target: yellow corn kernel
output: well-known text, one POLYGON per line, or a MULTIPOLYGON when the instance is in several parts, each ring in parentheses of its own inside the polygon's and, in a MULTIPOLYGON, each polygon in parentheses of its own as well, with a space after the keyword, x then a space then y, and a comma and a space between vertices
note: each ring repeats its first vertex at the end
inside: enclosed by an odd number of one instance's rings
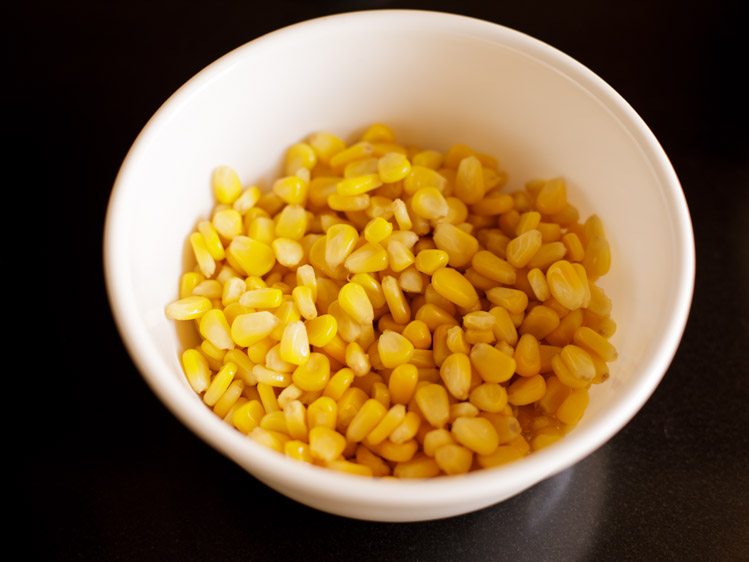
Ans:
POLYGON ((361 285, 351 282, 344 285, 341 289, 338 296, 338 301, 341 307, 352 319, 361 324, 371 324, 374 318, 374 313, 372 305, 364 289, 361 285))
POLYGON ((255 206, 260 199, 262 193, 259 187, 253 185, 244 190, 244 192, 233 202, 232 208, 243 215, 255 206))
POLYGON ((455 440, 450 432, 445 429, 434 429, 427 432, 424 437, 423 444, 423 450, 426 455, 430 457, 434 457, 437 450, 444 445, 455 444, 455 440))
POLYGON ((503 465, 513 461, 518 460, 524 456, 523 452, 517 448, 509 445, 500 445, 490 455, 477 455, 476 459, 479 465, 483 468, 490 468, 503 465))
POLYGON ((413 439, 416 435, 421 424, 421 417, 415 412, 408 412, 398 426, 390 433, 389 438, 390 441, 397 444, 402 444, 413 439))
POLYGON ((348 179, 369 175, 377 175, 377 167, 378 159, 373 157, 354 161, 345 166, 343 176, 348 179))
POLYGON ((350 387, 342 395, 338 402, 338 414, 337 429, 343 432, 349 425, 363 405, 369 398, 363 390, 355 387, 350 387))
POLYGON ((433 150, 423 150, 414 155, 412 161, 414 166, 422 167, 434 170, 437 170, 442 167, 444 157, 440 152, 433 150))
POLYGON ((420 307, 415 315, 415 319, 425 322, 431 331, 433 331, 439 326, 444 324, 453 325, 457 325, 457 322, 453 316, 444 309, 436 305, 428 303, 420 307))
POLYGON ((240 179, 236 171, 228 166, 220 166, 213 170, 212 179, 212 184, 215 196, 219 203, 230 205, 240 196, 242 188, 240 179))
POLYGON ((562 242, 567 250, 566 254, 571 262, 581 262, 585 256, 585 252, 582 244, 579 238, 575 233, 569 232, 562 236, 562 242))
POLYGON ((428 275, 433 275, 437 270, 446 266, 449 259, 447 252, 437 249, 426 249, 419 251, 415 258, 415 266, 418 271, 428 275))
POLYGON ((317 156, 313 147, 306 143, 301 143, 293 144, 286 152, 284 162, 285 173, 288 175, 294 175, 301 167, 311 171, 317 163, 317 156))
POLYGON ((410 249, 406 247, 403 243, 398 240, 391 238, 387 244, 387 249, 390 268, 396 273, 402 271, 411 265, 414 261, 414 256, 410 249))
POLYGON ((471 264, 473 269, 479 274, 495 282, 510 285, 514 284, 516 280, 516 273, 515 269, 511 264, 489 251, 483 250, 478 252, 473 256, 471 264))
POLYGON ((544 274, 539 268, 533 268, 527 274, 527 280, 534 294, 539 301, 543 302, 549 299, 551 295, 549 289, 549 287, 544 274))
POLYGON ((585 255, 582 262, 590 278, 594 280, 606 274, 610 270, 611 256, 610 246, 608 242, 605 238, 597 237, 590 239, 585 249, 585 255))
POLYGON ((399 324, 405 324, 409 322, 411 317, 411 312, 407 301, 396 279, 390 276, 385 276, 382 280, 382 291, 385 299, 394 321, 399 324))
MULTIPOLYGON (((311 288, 304 286, 296 286, 292 291, 292 299, 296 307, 299 311, 301 315, 305 320, 309 321, 317 318, 317 309, 315 305, 313 293, 311 288)), ((310 326, 308 322, 306 325, 310 339, 310 343, 313 345, 311 335, 309 329, 310 326)))
POLYGON ((185 272, 180 279, 180 283, 179 296, 181 300, 192 295, 192 290, 206 278, 201 273, 195 272, 185 272))
POLYGON ((293 372, 296 366, 295 365, 284 360, 280 354, 280 343, 270 348, 267 353, 265 359, 265 367, 272 370, 287 373, 293 372))
POLYGON ((406 156, 395 152, 390 152, 381 157, 378 161, 377 167, 380 180, 385 183, 393 183, 401 180, 407 177, 411 170, 411 165, 406 156))
MULTIPOLYGON (((512 413, 501 413, 494 414, 485 412, 480 415, 491 422, 495 429, 499 438, 499 443, 502 444, 508 443, 520 436, 521 432, 521 427, 517 419, 510 414, 512 413)), ((504 411, 511 410, 511 408, 508 405, 504 411)))
POLYGON ((312 402, 307 409, 307 415, 308 427, 311 429, 317 427, 326 427, 332 430, 336 428, 337 420, 338 406, 333 398, 326 396, 321 396, 312 402))
POLYGON ((552 309, 542 305, 535 307, 526 315, 520 328, 521 333, 533 335, 538 340, 542 340, 559 326, 560 322, 558 314, 552 309))
POLYGON ((225 250, 217 232, 212 223, 208 221, 202 221, 198 223, 198 230, 204 241, 205 247, 214 260, 223 260, 225 256, 225 250))
POLYGON ((490 421, 482 417, 459 417, 453 422, 451 430, 453 436, 457 442, 474 452, 484 455, 488 455, 496 449, 499 443, 499 439, 496 431, 490 421))
POLYGON ((504 307, 498 306, 490 309, 489 313, 494 316, 496 321, 492 328, 495 336, 498 341, 507 343, 512 346, 516 344, 518 339, 517 330, 512 320, 508 311, 504 307))
POLYGON ((393 229, 393 224, 381 217, 377 217, 368 222, 364 230, 364 235, 366 240, 371 243, 379 243, 389 237, 393 229))
POLYGON ((531 229, 513 239, 508 243, 506 251, 507 257, 507 261, 513 266, 517 268, 525 267, 539 250, 542 244, 542 238, 541 233, 537 230, 531 229))
POLYGON ((317 281, 314 269, 309 263, 298 268, 296 272, 296 284, 299 286, 304 286, 310 288, 313 295, 313 299, 317 300, 317 281))
POLYGON ((422 187, 414 193, 411 203, 411 207, 414 213, 418 216, 428 220, 436 220, 442 218, 447 217, 449 210, 448 204, 441 192, 435 187, 422 187))
POLYGON ((590 328, 582 326, 575 330, 573 337, 573 341, 579 346, 598 355, 602 359, 607 362, 613 361, 619 356, 614 346, 604 337, 590 328))
POLYGON ((528 304, 528 296, 521 290, 503 287, 496 287, 487 292, 487 299, 494 304, 504 308, 511 314, 520 314, 525 310, 528 304))
POLYGON ((206 390, 210 383, 211 374, 208 363, 203 355, 197 349, 188 349, 183 352, 181 359, 183 370, 189 383, 195 392, 199 394, 206 390))
POLYGON ((277 324, 273 329, 270 335, 272 339, 279 341, 281 340, 286 326, 294 322, 300 321, 301 317, 292 299, 283 300, 283 301, 279 307, 274 311, 278 322, 277 324))
POLYGON ((529 377, 522 377, 513 382, 507 390, 509 403, 515 406, 520 406, 530 404, 539 400, 544 396, 546 389, 545 379, 541 374, 529 377))
POLYGON ((417 367, 411 364, 406 363, 397 366, 391 373, 388 383, 388 387, 392 402, 396 404, 408 404, 413 397, 419 379, 417 367))
POLYGON ((309 429, 309 445, 311 455, 315 458, 327 462, 332 461, 341 455, 346 446, 346 441, 345 437, 336 431, 328 427, 322 426, 317 426, 309 429))
POLYGON ((276 238, 271 244, 277 262, 286 267, 292 268, 298 265, 304 259, 304 251, 302 245, 297 241, 285 238, 276 238))
POLYGON ((433 354, 431 350, 421 349, 415 349, 412 356, 411 360, 411 364, 420 369, 430 369, 435 367, 436 365, 434 362, 433 354))
POLYGON ((459 326, 452 326, 447 330, 446 339, 446 343, 448 350, 452 353, 469 353, 471 347, 466 340, 464 330, 459 326))
POLYGON ((546 181, 538 193, 535 200, 536 208, 542 213, 546 215, 554 215, 563 211, 567 204, 565 181, 560 178, 546 181))
POLYGON ((507 393, 505 388, 495 383, 483 383, 476 387, 470 392, 469 399, 470 403, 480 410, 487 412, 496 413, 503 411, 508 402, 507 393))
POLYGON ((332 157, 341 152, 346 148, 344 141, 332 133, 324 132, 318 132, 313 134, 308 138, 307 142, 313 149, 319 161, 326 165, 330 163, 332 157))
POLYGON ((496 383, 505 382, 509 380, 515 372, 516 364, 514 358, 506 355, 497 349, 486 343, 478 343, 471 348, 471 363, 483 380, 489 383, 496 383))
POLYGON ((279 432, 267 430, 260 427, 255 427, 249 434, 250 439, 279 453, 283 453, 285 444, 288 440, 288 436, 285 436, 279 432))
POLYGON ((430 348, 432 339, 428 326, 423 321, 415 320, 406 325, 401 334, 412 342, 415 348, 424 350, 430 348))
POLYGON ((432 286, 441 296, 461 307, 469 308, 475 306, 478 301, 478 296, 474 288, 468 280, 458 271, 449 267, 445 267, 437 270, 432 277, 432 286))
POLYGON ((396 222, 401 230, 408 230, 412 228, 413 224, 408 212, 406 205, 401 199, 395 199, 392 204, 393 211, 396 222))
POLYGON ((460 161, 457 170, 454 193, 457 197, 467 204, 470 205, 477 203, 483 199, 485 192, 483 173, 481 163, 475 156, 467 156, 460 161))
POLYGON ((193 290, 193 295, 206 297, 213 300, 221 298, 223 290, 221 283, 219 281, 212 279, 201 281, 193 290))
POLYGON ((390 408, 381 418, 377 425, 368 432, 364 440, 368 446, 376 446, 383 442, 392 433, 394 429, 398 427, 406 417, 406 411, 405 406, 401 404, 397 404, 390 408))
MULTIPOLYGON (((334 376, 330 378, 324 388, 324 396, 329 397, 336 401, 340 399, 343 395, 350 387, 355 377, 354 372, 349 368, 343 368, 336 372, 334 376)), ((308 366, 312 361, 312 357, 308 363, 308 366)))
POLYGON ((266 244, 245 236, 236 236, 231 242, 227 250, 227 258, 237 270, 247 275, 263 276, 270 271, 275 263, 275 255, 272 248, 266 244))
POLYGON ((334 168, 341 168, 351 162, 369 157, 374 153, 374 149, 371 143, 367 142, 360 142, 340 151, 330 158, 330 166, 334 168))
POLYGON ((337 324, 338 335, 347 343, 356 340, 362 336, 363 325, 357 322, 346 312, 342 308, 338 300, 331 302, 328 308, 328 313, 332 315, 336 320, 337 324))
POLYGON ((388 262, 387 252, 380 244, 366 243, 356 250, 345 259, 345 267, 352 273, 369 273, 383 270, 387 268, 388 262))
POLYGON ((291 376, 287 373, 277 371, 268 368, 262 365, 254 365, 252 372, 259 384, 261 383, 273 387, 284 388, 291 384, 291 376))
POLYGON ((372 470, 367 466, 344 460, 336 460, 325 463, 326 467, 333 470, 357 476, 372 477, 373 475, 372 470))
POLYGON ((346 437, 348 441, 360 442, 376 427, 385 416, 387 412, 386 408, 378 401, 373 399, 369 399, 363 404, 349 424, 346 433, 346 437))
POLYGON ((463 327, 467 330, 492 330, 494 325, 496 322, 496 318, 491 313, 481 310, 470 312, 464 315, 463 320, 463 327))
POLYGON ((480 343, 494 343, 496 339, 492 330, 491 329, 481 330, 473 329, 469 329, 465 331, 465 339, 467 343, 472 345, 480 343))
POLYGON ((308 444, 299 440, 294 439, 285 443, 284 448, 284 453, 291 458, 300 461, 308 463, 312 463, 313 458, 308 444))
MULTIPOLYGON (((284 203, 277 194, 271 191, 262 194, 256 205, 253 209, 258 209, 266 212, 268 216, 277 214, 283 207, 284 203)), ((259 216, 258 214, 253 216, 259 216)))
POLYGON ((360 140, 373 143, 378 142, 382 142, 391 143, 395 142, 395 136, 392 130, 386 125, 379 123, 375 123, 370 126, 362 135, 360 140))
POLYGON ((190 320, 199 318, 211 310, 212 304, 208 298, 200 296, 189 296, 170 303, 166 308, 166 316, 175 320, 190 320))
POLYGON ((200 320, 199 328, 201 336, 207 340, 217 348, 226 350, 234 347, 234 343, 231 336, 229 325, 222 310, 216 309, 211 309, 202 316, 200 320))
POLYGON ((587 351, 575 345, 565 345, 559 355, 552 359, 552 367, 556 375, 560 381, 571 388, 583 388, 590 384, 596 374, 595 364, 587 351))
POLYGON ((531 260, 527 264, 527 268, 536 268, 545 269, 555 262, 565 257, 567 250, 565 245, 561 242, 553 242, 546 244, 542 244, 531 260))
POLYGON ((574 310, 582 306, 586 295, 585 286, 572 264, 565 260, 560 260, 550 266, 547 271, 546 276, 551 294, 561 305, 571 310, 574 310))
POLYGON ((234 411, 231 418, 232 425, 246 435, 256 427, 258 427, 260 422, 265 414, 262 405, 256 400, 249 400, 234 411))
POLYGON ((214 406, 213 410, 215 414, 222 418, 226 416, 234 406, 240 398, 244 388, 244 383, 240 380, 233 380, 225 392, 221 396, 214 406))
MULTIPOLYGON (((359 196, 375 189, 382 185, 382 182, 377 174, 370 174, 351 177, 349 177, 340 181, 336 187, 336 194, 342 197, 350 197, 359 196)), ((330 205, 330 196, 328 200, 330 206, 335 209, 334 205, 330 205)), ((354 210, 352 209, 336 209, 339 210, 354 210)))
POLYGON ((308 187, 308 182, 301 178, 293 175, 281 178, 275 181, 272 187, 272 191, 282 200, 287 204, 298 205, 302 205, 306 202, 308 187))
POLYGON ((189 238, 192 250, 199 268, 203 275, 207 277, 211 277, 215 271, 216 267, 215 261, 211 254, 204 238, 199 232, 196 232, 191 234, 189 238))
POLYGON ((282 390, 279 394, 277 398, 278 405, 281 409, 285 409, 287 405, 293 401, 300 399, 304 393, 304 391, 293 384, 291 384, 282 390))
POLYGON ((269 311, 262 311, 260 312, 254 312, 237 316, 231 326, 230 332, 231 337, 235 344, 244 347, 248 347, 255 343, 259 342, 268 336, 279 323, 279 319, 269 311))
POLYGON ((468 356, 464 353, 453 353, 447 357, 440 367, 440 376, 445 386, 452 396, 460 400, 464 400, 468 398, 471 381, 471 364, 468 356))
POLYGON ((448 212, 443 221, 455 225, 457 225, 465 222, 468 217, 468 208, 461 200, 456 197, 446 197, 446 201, 448 205, 448 212))
POLYGON ((438 191, 443 192, 446 185, 446 179, 434 170, 418 166, 412 166, 409 175, 404 179, 403 186, 404 190, 407 195, 414 195, 420 189, 426 187, 432 187, 437 189, 438 191))
POLYGON ((578 309, 568 313, 562 318, 558 327, 546 336, 546 341, 551 344, 557 346, 563 346, 572 342, 574 333, 583 323, 583 311, 578 309))
POLYGON ((327 356, 341 364, 345 363, 345 351, 347 342, 342 339, 340 335, 336 334, 333 338, 327 345, 322 347, 322 350, 327 356))
POLYGON ((560 225, 554 223, 544 222, 540 222, 536 229, 542 233, 542 240, 543 244, 560 241, 562 237, 561 229, 560 225))
POLYGON ((330 343, 337 333, 337 321, 331 314, 324 314, 306 322, 307 333, 310 344, 316 347, 324 347, 330 343))
POLYGON ((237 277, 232 277, 223 284, 221 298, 222 304, 225 308, 231 304, 238 303, 240 297, 245 291, 245 282, 241 279, 237 277))
POLYGON ((203 397, 204 402, 209 406, 214 406, 229 387, 237 371, 237 366, 232 363, 226 363, 218 372, 214 377, 206 391, 203 397))
POLYGON ((264 412, 268 413, 276 411, 280 411, 275 392, 274 387, 261 382, 258 382, 257 386, 256 386, 260 401, 263 407, 264 412))
POLYGON ((453 303, 438 293, 430 283, 426 287, 424 293, 424 304, 434 304, 442 309, 450 315, 453 315, 457 313, 457 308, 453 303))
POLYGON ((517 344, 514 355, 516 366, 516 372, 523 377, 531 377, 538 374, 541 368, 540 350, 538 340, 531 334, 526 333, 521 336, 517 344))
POLYGON ((473 453, 468 449, 460 445, 452 443, 448 443, 437 448, 434 453, 434 459, 436 463, 443 472, 448 475, 454 475, 466 473, 470 469, 473 459, 473 453))
POLYGON ((216 211, 213 216, 212 220, 212 224, 216 231, 226 240, 230 240, 242 233, 243 226, 241 214, 232 208, 224 208, 216 211))
POLYGON ((479 246, 477 239, 454 225, 447 223, 440 223, 434 228, 433 239, 437 248, 446 252, 449 258, 448 262, 450 266, 460 268, 470 263, 479 246))
POLYGON ((531 230, 536 230, 541 220, 541 216, 540 213, 533 211, 529 211, 521 214, 515 229, 515 235, 519 236, 531 230))
POLYGON ((417 453, 410 461, 397 463, 392 474, 398 478, 428 478, 440 475, 440 468, 434 459, 417 453))
POLYGON ((342 195, 338 193, 335 193, 328 196, 327 203, 330 208, 337 211, 359 211, 364 210, 370 205, 370 196, 366 193, 355 195, 342 195))
POLYGON ((251 362, 256 363, 264 363, 266 355, 269 349, 274 346, 276 342, 267 337, 247 346, 247 354, 251 362))
POLYGON ((300 205, 294 204, 290 204, 285 206, 281 212, 275 218, 275 233, 276 237, 287 238, 294 240, 301 240, 305 234, 308 224, 308 218, 306 210, 300 205))
POLYGON ((271 309, 279 307, 283 301, 283 295, 282 291, 276 288, 261 288, 244 292, 239 299, 239 303, 243 306, 250 308, 264 308, 271 309))
POLYGON ((289 436, 293 439, 302 440, 307 440, 308 432, 306 418, 306 410, 303 404, 299 400, 294 400, 285 405, 283 412, 289 436))
POLYGON ((400 334, 391 330, 385 330, 379 338, 377 346, 380 359, 386 368, 394 368, 401 364, 409 362, 413 354, 414 348, 413 344, 406 338, 400 334))
MULTIPOLYGON (((489 218, 506 213, 512 210, 514 205, 513 198, 509 195, 496 192, 487 195, 486 197, 471 206, 471 213, 477 217, 489 218)), ((493 219, 489 221, 493 225, 493 219)))
POLYGON ((371 368, 369 357, 358 343, 354 341, 349 343, 346 348, 345 362, 347 366, 351 368, 356 376, 360 377, 370 372, 371 368))
POLYGON ((429 424, 436 428, 441 428, 449 421, 450 407, 447 390, 442 385, 429 383, 417 388, 414 397, 415 401, 424 417, 429 424))
POLYGON ((589 397, 587 389, 576 389, 571 392, 561 403, 556 411, 556 417, 563 423, 570 425, 574 425, 578 423, 589 403, 589 397))
POLYGON ((416 293, 421 294, 424 290, 425 281, 424 276, 420 273, 412 265, 400 273, 398 280, 398 284, 403 291, 410 293, 416 293))

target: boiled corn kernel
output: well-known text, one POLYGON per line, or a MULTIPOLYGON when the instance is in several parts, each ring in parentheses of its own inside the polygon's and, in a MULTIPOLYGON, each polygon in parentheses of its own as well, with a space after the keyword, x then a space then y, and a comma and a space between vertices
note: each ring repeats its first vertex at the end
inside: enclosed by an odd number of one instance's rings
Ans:
POLYGON ((200 221, 190 240, 197 267, 180 278, 179 299, 166 307, 169 318, 194 321, 203 342, 182 354, 182 367, 191 386, 216 413, 252 439, 290 457, 348 473, 367 476, 430 477, 504 464, 555 442, 581 418, 588 402, 588 385, 604 381, 617 351, 608 339, 615 330, 610 301, 594 281, 610 268, 611 250, 601 221, 595 214, 581 224, 578 210, 568 202, 563 179, 528 181, 525 191, 508 194, 500 192, 508 177, 493 158, 460 144, 445 153, 400 146, 389 128, 376 123, 351 147, 331 133, 317 133, 287 150, 284 173, 266 194, 256 185, 243 190, 235 171, 223 166, 215 171, 211 181, 218 203, 210 221, 200 221))

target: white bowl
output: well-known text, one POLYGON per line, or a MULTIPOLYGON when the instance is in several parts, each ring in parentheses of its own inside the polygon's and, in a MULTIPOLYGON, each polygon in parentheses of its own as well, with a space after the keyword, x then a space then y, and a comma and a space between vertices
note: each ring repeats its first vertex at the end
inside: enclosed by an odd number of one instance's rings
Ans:
POLYGON ((695 267, 691 223, 679 182, 662 148, 640 117, 613 89, 577 61, 534 38, 496 24, 454 15, 414 11, 373 11, 332 16, 294 25, 245 44, 200 72, 166 102, 141 132, 123 163, 112 193, 105 232, 105 261, 107 285, 115 317, 128 350, 156 395, 195 433, 265 483, 291 498, 319 509, 356 518, 387 521, 427 520, 464 513, 504 500, 582 459, 611 438, 643 405, 665 373, 679 343, 690 307, 695 267), (208 181, 213 168, 222 162, 234 166, 246 182, 269 182, 279 171, 283 150, 315 130, 325 129, 347 136, 376 121, 389 123, 404 142, 441 149, 460 141, 499 157, 515 189, 530 178, 565 176, 571 198, 585 216, 594 211, 604 219, 612 246, 613 266, 602 283, 614 302, 614 317, 620 327, 613 340, 620 352, 609 381, 592 389, 590 407, 579 426, 560 442, 505 467, 425 481, 391 481, 353 477, 292 461, 256 444, 216 417, 189 388, 179 366, 181 346, 174 323, 164 317, 165 304, 175 299, 187 236, 199 218, 208 216, 213 203, 208 181))

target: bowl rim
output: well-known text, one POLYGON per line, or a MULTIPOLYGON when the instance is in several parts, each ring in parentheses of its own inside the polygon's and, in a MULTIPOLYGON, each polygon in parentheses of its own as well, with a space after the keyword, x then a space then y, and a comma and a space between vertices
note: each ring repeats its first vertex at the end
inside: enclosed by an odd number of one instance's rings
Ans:
POLYGON ((393 508, 417 505, 427 507, 474 500, 508 492, 513 495, 581 460, 613 437, 642 407, 664 376, 676 352, 686 325, 694 289, 695 263, 694 239, 688 207, 677 176, 664 150, 640 116, 611 86, 578 61, 538 39, 502 25, 466 16, 436 11, 387 9, 341 13, 308 20, 276 30, 237 47, 197 73, 166 100, 143 127, 125 157, 115 180, 107 209, 103 246, 106 289, 116 325, 130 355, 146 382, 172 413, 197 435, 263 481, 283 482, 310 497, 325 498, 393 508), (668 204, 678 251, 672 316, 662 337, 658 353, 642 368, 646 373, 625 397, 604 413, 595 426, 577 428, 575 432, 558 443, 510 464, 463 475, 421 480, 365 479, 294 461, 253 442, 217 417, 174 377, 173 370, 161 359, 138 319, 132 287, 127 283, 128 271, 126 256, 127 240, 126 221, 121 210, 130 176, 141 155, 146 152, 159 126, 173 118, 194 94, 226 72, 250 51, 255 52, 301 35, 334 32, 338 27, 373 23, 419 28, 463 34, 501 44, 551 68, 577 84, 611 113, 631 136, 657 176, 668 204))

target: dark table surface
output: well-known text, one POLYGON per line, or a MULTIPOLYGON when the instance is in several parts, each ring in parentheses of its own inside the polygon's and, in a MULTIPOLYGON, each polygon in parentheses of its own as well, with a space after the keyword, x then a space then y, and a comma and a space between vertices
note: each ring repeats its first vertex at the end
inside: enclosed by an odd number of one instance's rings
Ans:
POLYGON ((749 255, 749 155, 746 88, 738 84, 747 67, 745 24, 737 9, 725 2, 506 2, 273 1, 259 9, 250 2, 131 2, 32 4, 16 7, 5 38, 11 78, 3 95, 10 96, 5 131, 19 150, 16 162, 45 186, 46 228, 51 245, 41 270, 27 264, 45 282, 45 299, 70 299, 53 316, 50 341, 36 352, 44 368, 26 380, 36 379, 31 427, 40 429, 44 446, 23 447, 18 476, 26 528, 35 537, 26 545, 45 559, 265 560, 304 557, 313 559, 516 560, 749 560, 749 370, 747 366, 749 255), (154 111, 181 84, 214 59, 238 45, 284 25, 325 14, 357 9, 405 7, 451 11, 502 23, 546 41, 581 61, 619 91, 649 124, 671 158, 690 205, 696 238, 697 274, 694 303, 682 344, 665 378, 641 412, 606 445, 574 467, 501 504, 462 517, 415 524, 378 524, 344 519, 308 509, 268 489, 190 433, 155 398, 136 371, 115 330, 104 289, 100 255, 105 208, 115 174, 132 141, 154 111))

